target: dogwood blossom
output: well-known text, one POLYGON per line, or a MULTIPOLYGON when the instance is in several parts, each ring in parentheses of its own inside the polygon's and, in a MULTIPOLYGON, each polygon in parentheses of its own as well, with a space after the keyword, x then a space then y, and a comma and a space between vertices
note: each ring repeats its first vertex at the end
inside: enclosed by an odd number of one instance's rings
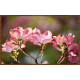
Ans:
POLYGON ((57 50, 62 51, 63 46, 65 48, 69 45, 71 44, 74 39, 74 34, 73 37, 71 33, 69 33, 68 36, 61 35, 53 36, 53 39, 56 40, 51 42, 52 47, 53 45, 57 50))
POLYGON ((68 48, 68 52, 72 52, 71 51, 74 53, 78 53, 79 51, 79 47, 78 43, 73 43, 69 45, 68 48))
POLYGON ((79 47, 78 43, 73 43, 69 45, 68 48, 68 55, 69 53, 68 60, 72 63, 78 63, 79 62, 79 58, 78 55, 75 54, 79 52, 79 47))
POLYGON ((72 43, 72 41, 73 41, 75 36, 73 34, 73 37, 71 33, 69 33, 68 36, 61 35, 53 36, 53 39, 56 41, 52 41, 51 44, 51 45, 57 49, 57 50, 62 52, 62 54, 65 54, 65 50, 67 52, 68 56, 68 60, 72 63, 78 63, 79 59, 78 55, 75 54, 79 52, 79 48, 78 43, 72 43))
MULTIPOLYGON (((14 40, 6 40, 6 41, 2 46, 2 51, 5 52, 9 52, 14 51, 19 49, 19 47, 14 40)), ((23 44, 21 44, 21 48, 24 48, 26 46, 23 44)))
POLYGON ((35 29, 34 31, 33 29, 33 36, 31 40, 32 43, 36 45, 40 45, 39 46, 42 44, 46 44, 51 42, 52 40, 52 33, 49 31, 45 31, 42 35, 41 32, 39 29, 35 29))
POLYGON ((68 58, 68 60, 72 63, 78 63, 79 62, 79 58, 78 55, 77 55, 72 52, 70 52, 68 58))
POLYGON ((66 35, 66 43, 67 45, 71 44, 75 37, 76 36, 71 34, 73 33, 69 33, 67 37, 66 35))
POLYGON ((9 31, 11 38, 12 38, 17 41, 19 40, 23 40, 23 44, 24 43, 32 37, 32 28, 28 28, 24 29, 22 27, 18 27, 14 29, 12 29, 9 31))

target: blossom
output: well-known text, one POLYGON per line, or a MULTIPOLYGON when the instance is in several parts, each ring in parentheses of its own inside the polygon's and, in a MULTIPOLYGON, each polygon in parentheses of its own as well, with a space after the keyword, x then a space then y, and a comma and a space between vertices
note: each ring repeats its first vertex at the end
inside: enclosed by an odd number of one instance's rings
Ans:
POLYGON ((30 40, 33 44, 38 45, 49 43, 52 41, 52 33, 49 31, 45 31, 42 35, 41 32, 39 29, 35 29, 34 31, 33 29, 33 36, 31 40, 30 40))
POLYGON ((61 51, 64 49, 66 49, 71 43, 72 45, 72 41, 73 41, 75 36, 73 35, 72 37, 72 33, 69 33, 68 36, 61 35, 53 36, 53 39, 56 41, 52 41, 51 44, 53 46, 58 50, 61 51))
MULTIPOLYGON (((26 41, 30 41, 31 42, 35 45, 39 45, 40 47, 42 44, 42 48, 41 53, 43 53, 46 46, 46 44, 51 43, 51 45, 57 49, 57 50, 62 52, 62 55, 59 60, 58 63, 61 63, 65 58, 69 58, 67 59, 72 63, 78 63, 79 61, 79 56, 77 54, 79 51, 79 47, 78 43, 72 43, 74 39, 75 36, 71 34, 73 33, 69 33, 68 36, 61 35, 53 36, 52 32, 51 32, 48 30, 43 33, 42 34, 40 30, 36 28, 33 30, 31 29, 33 28, 29 28, 23 29, 22 27, 18 27, 14 29, 12 29, 9 31, 11 38, 10 40, 6 40, 6 41, 2 46, 2 51, 5 52, 11 52, 13 53, 12 57, 17 61, 17 56, 19 53, 20 52, 16 51, 20 49, 22 52, 35 61, 37 59, 35 59, 31 56, 25 53, 21 48, 25 48, 25 45, 26 41)), ((41 64, 48 64, 48 61, 45 61, 41 64)))
POLYGON ((79 57, 75 54, 72 52, 68 53, 71 55, 68 56, 68 60, 72 63, 78 63, 79 61, 79 57))
POLYGON ((66 43, 66 37, 63 35, 56 35, 58 36, 53 36, 53 40, 54 38, 55 40, 58 45, 63 45, 61 44, 66 43))
POLYGON ((53 36, 53 39, 56 41, 52 41, 51 44, 51 45, 57 49, 59 51, 65 51, 63 49, 67 48, 66 47, 66 42, 67 40, 65 36, 63 35, 56 35, 58 36, 53 36))
MULTIPOLYGON (((14 51, 19 49, 19 47, 14 40, 6 40, 6 41, 2 46, 2 51, 5 52, 9 52, 14 51)), ((23 44, 21 44, 21 48, 24 48, 26 46, 23 44)))
POLYGON ((21 27, 16 27, 18 28, 12 29, 9 31, 11 38, 12 38, 17 41, 20 39, 22 39, 24 43, 31 38, 32 34, 32 28, 28 28, 24 29, 21 27))
POLYGON ((67 45, 71 44, 75 37, 75 36, 71 34, 73 33, 69 33, 67 37, 66 38, 66 43, 67 45))
POLYGON ((78 55, 75 54, 79 52, 78 48, 79 49, 78 45, 79 47, 78 43, 72 43, 72 41, 73 41, 75 36, 73 34, 73 37, 71 33, 69 33, 68 36, 61 35, 53 36, 53 39, 56 41, 52 41, 51 44, 51 45, 57 49, 57 50, 62 52, 62 54, 65 54, 65 50, 67 52, 68 56, 68 60, 72 63, 78 63, 79 59, 78 55))
POLYGON ((68 48, 68 52, 72 52, 71 51, 74 53, 78 53, 79 51, 79 47, 78 43, 73 43, 69 45, 68 48))
POLYGON ((69 45, 68 48, 68 55, 69 53, 68 60, 72 63, 78 63, 79 62, 79 58, 78 55, 75 54, 79 52, 79 47, 78 43, 73 43, 69 45))

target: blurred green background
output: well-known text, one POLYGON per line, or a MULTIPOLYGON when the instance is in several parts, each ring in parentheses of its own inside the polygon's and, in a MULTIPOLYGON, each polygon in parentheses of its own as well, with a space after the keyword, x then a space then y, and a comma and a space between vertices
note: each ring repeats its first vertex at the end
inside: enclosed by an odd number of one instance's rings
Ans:
MULTIPOLYGON (((17 27, 22 26, 24 28, 28 27, 32 27, 34 30, 34 28, 38 28, 40 29, 42 33, 47 30, 50 30, 53 34, 54 36, 60 34, 62 34, 67 35, 69 32, 74 34, 75 35, 75 39, 74 42, 78 42, 78 16, 2 16, 2 44, 8 39, 10 38, 9 31, 11 29, 13 29, 17 27)), ((43 58, 43 62, 47 60, 49 64, 57 64, 57 62, 61 54, 61 52, 57 51, 55 48, 50 45, 49 44, 44 52, 43 58)), ((41 47, 31 44, 33 43, 27 42, 26 45, 26 49, 27 53, 29 53, 34 57, 36 57, 38 52, 39 52, 40 48, 41 47)), ((6 64, 18 64, 17 62, 16 62, 11 58, 10 57, 8 54, 12 54, 10 53, 2 52, 2 62, 4 62, 6 64)), ((34 64, 34 62, 26 56, 20 52, 19 56, 18 54, 18 59, 21 63, 20 64, 34 64)), ((63 64, 72 64, 67 60, 62 63, 63 64)), ((40 63, 40 59, 38 59, 39 64, 40 63)))

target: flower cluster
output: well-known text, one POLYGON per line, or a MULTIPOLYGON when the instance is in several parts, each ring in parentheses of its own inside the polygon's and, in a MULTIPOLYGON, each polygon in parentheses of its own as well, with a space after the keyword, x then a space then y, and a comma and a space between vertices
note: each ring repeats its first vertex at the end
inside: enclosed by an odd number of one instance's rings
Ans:
POLYGON ((77 54, 75 54, 79 52, 78 49, 78 43, 72 43, 73 39, 74 41, 75 36, 70 33, 69 32, 68 36, 61 35, 53 36, 52 32, 48 31, 46 31, 43 33, 42 34, 40 30, 36 28, 32 30, 32 28, 28 28, 24 29, 22 27, 18 27, 14 29, 11 29, 9 32, 11 37, 10 40, 6 40, 6 41, 2 46, 2 51, 5 52, 13 52, 14 54, 18 53, 18 50, 21 50, 22 52, 33 60, 34 60, 35 63, 38 63, 37 60, 40 56, 41 57, 40 55, 35 59, 31 56, 27 54, 23 51, 23 48, 27 47, 25 45, 25 44, 28 40, 29 41, 35 45, 41 46, 42 48, 41 52, 43 55, 44 49, 46 44, 50 44, 57 49, 57 50, 62 52, 62 56, 64 57, 61 59, 59 59, 59 63, 63 61, 63 59, 63 58, 68 57, 66 58, 72 63, 78 63, 79 59, 77 54))
POLYGON ((56 40, 51 42, 52 46, 54 46, 57 50, 63 52, 61 53, 66 55, 65 56, 67 55, 65 54, 66 52, 68 56, 68 60, 72 63, 78 63, 79 59, 77 55, 75 54, 79 52, 78 50, 79 46, 78 48, 78 43, 72 43, 72 41, 73 41, 75 36, 73 34, 73 37, 71 33, 69 33, 68 36, 61 35, 53 36, 53 39, 56 40))

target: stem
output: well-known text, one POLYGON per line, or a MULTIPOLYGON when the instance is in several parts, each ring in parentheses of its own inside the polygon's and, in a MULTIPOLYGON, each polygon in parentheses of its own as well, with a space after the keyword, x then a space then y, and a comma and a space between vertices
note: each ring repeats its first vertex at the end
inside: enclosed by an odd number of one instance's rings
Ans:
POLYGON ((39 50, 39 51, 36 58, 37 60, 39 58, 39 54, 41 50, 39 50))
POLYGON ((63 62, 65 58, 65 55, 61 55, 60 59, 58 60, 57 64, 59 64, 63 62))
POLYGON ((45 48, 45 44, 43 44, 41 54, 41 62, 42 64, 43 54, 45 48))
MULTIPOLYGON (((42 62, 43 54, 45 46, 45 44, 42 45, 41 54, 39 56, 38 55, 36 59, 39 59, 37 58, 41 57, 41 64, 42 62)), ((38 52, 38 54, 39 54, 39 53, 38 52)))
POLYGON ((20 48, 21 52, 22 52, 31 59, 37 64, 37 62, 31 55, 27 54, 20 48))
POLYGON ((23 53, 35 62, 35 64, 38 64, 36 59, 35 59, 29 54, 25 54, 27 53, 23 51, 21 47, 21 44, 18 44, 18 46, 19 46, 22 53, 23 53))
POLYGON ((42 53, 36 58, 37 59, 42 56, 42 53))
POLYGON ((20 61, 19 61, 12 56, 10 55, 14 60, 20 64, 20 61))
POLYGON ((43 56, 43 52, 41 58, 41 64, 42 62, 43 56))
POLYGON ((61 56, 57 63, 58 64, 62 63, 64 61, 68 54, 63 54, 67 52, 64 52, 61 56))
POLYGON ((38 56, 37 60, 40 56, 41 58, 41 62, 42 64, 43 52, 44 52, 42 48, 41 54, 38 56))

